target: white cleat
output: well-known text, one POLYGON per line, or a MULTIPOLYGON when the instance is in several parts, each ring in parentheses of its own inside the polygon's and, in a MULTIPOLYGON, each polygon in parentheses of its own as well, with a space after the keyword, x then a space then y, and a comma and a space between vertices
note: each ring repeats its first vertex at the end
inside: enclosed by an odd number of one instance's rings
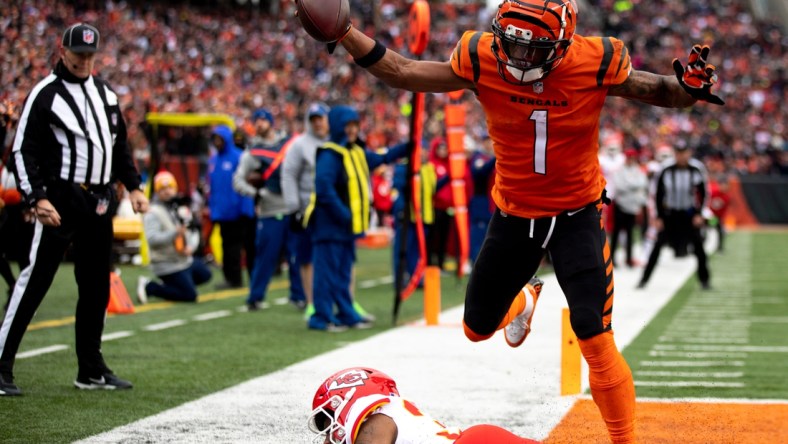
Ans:
POLYGON ((508 345, 514 348, 519 347, 527 337, 531 330, 531 321, 535 310, 535 306, 542 289, 543 281, 534 276, 521 291, 524 295, 526 303, 523 311, 510 322, 504 329, 504 336, 508 345))

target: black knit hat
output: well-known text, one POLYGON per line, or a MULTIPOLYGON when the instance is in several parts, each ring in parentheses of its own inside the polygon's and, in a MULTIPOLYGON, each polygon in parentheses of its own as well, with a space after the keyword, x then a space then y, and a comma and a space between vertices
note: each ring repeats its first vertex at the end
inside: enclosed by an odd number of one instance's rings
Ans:
POLYGON ((100 37, 98 30, 93 26, 83 23, 78 23, 67 28, 63 34, 62 41, 63 47, 75 53, 94 53, 98 50, 100 37))

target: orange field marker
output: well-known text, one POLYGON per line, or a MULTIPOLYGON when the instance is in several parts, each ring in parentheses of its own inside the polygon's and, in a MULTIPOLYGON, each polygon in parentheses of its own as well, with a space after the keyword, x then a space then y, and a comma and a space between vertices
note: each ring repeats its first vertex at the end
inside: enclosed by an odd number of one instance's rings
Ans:
POLYGON ((440 268, 436 266, 429 266, 425 268, 424 281, 424 316, 427 325, 438 325, 441 302, 440 268))
POLYGON ((562 334, 561 357, 561 395, 573 395, 581 392, 581 352, 579 347, 578 340, 571 326, 568 307, 562 310, 562 334))

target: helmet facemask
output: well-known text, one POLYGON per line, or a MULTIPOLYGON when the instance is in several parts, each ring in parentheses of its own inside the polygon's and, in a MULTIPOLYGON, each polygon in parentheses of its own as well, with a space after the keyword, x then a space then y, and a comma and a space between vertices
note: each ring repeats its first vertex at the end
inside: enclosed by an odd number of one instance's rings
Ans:
POLYGON ((343 424, 338 419, 350 400, 353 396, 355 389, 352 389, 344 399, 340 396, 336 395, 331 397, 324 403, 314 409, 313 410, 308 421, 308 426, 311 432, 317 434, 312 440, 312 444, 323 444, 327 436, 332 444, 342 444, 346 436, 347 432, 343 424))
POLYGON ((492 23, 493 39, 492 50, 498 62, 499 75, 508 82, 519 85, 529 84, 542 79, 557 66, 565 55, 574 35, 576 11, 569 0, 525 1, 509 0, 502 3, 492 23))

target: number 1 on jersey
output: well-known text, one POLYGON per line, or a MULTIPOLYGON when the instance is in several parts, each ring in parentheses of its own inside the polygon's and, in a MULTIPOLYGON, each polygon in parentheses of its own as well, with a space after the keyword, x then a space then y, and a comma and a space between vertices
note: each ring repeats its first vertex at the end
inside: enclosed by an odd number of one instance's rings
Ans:
POLYGON ((535 122, 534 153, 534 169, 535 173, 544 175, 546 172, 546 157, 547 135, 547 110, 534 110, 529 119, 535 122))

